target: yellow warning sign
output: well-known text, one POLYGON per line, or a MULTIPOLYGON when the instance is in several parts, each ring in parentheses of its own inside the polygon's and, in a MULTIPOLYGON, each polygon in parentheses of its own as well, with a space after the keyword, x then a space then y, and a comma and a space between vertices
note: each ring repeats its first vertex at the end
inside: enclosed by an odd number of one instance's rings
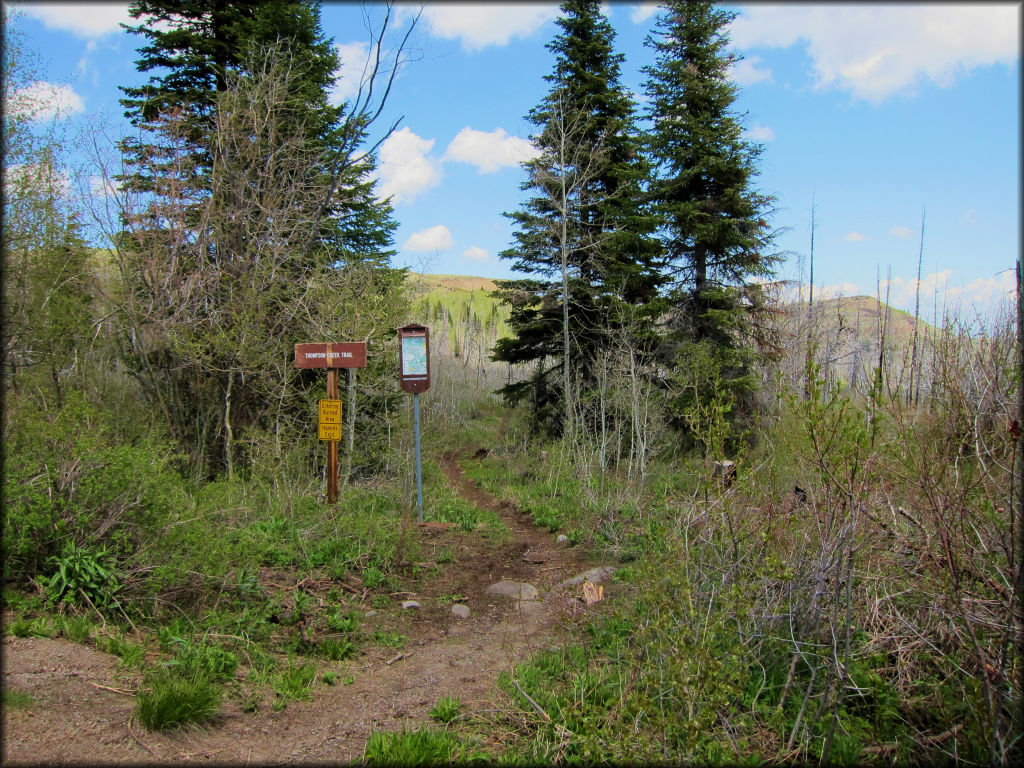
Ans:
POLYGON ((320 399, 319 404, 319 439, 327 441, 341 441, 342 405, 342 401, 335 399, 320 399))

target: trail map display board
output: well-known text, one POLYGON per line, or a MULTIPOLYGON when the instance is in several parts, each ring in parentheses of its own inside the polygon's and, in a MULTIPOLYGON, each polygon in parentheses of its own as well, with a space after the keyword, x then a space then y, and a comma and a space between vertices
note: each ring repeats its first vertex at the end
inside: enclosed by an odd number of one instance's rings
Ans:
POLYGON ((429 328, 418 324, 410 324, 399 329, 400 353, 400 385, 403 391, 410 393, 416 393, 425 392, 430 386, 429 343, 429 328))
POLYGON ((422 481, 420 435, 419 394, 430 388, 429 343, 429 329, 425 326, 413 323, 399 328, 400 386, 402 390, 413 395, 414 428, 418 521, 423 522, 422 481))

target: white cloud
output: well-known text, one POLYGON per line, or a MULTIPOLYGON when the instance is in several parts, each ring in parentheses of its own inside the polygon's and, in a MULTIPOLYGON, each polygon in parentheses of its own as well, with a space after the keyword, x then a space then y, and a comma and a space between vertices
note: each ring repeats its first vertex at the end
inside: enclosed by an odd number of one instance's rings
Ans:
POLYGON ((486 132, 473 129, 467 126, 460 130, 447 148, 443 158, 467 163, 477 166, 481 173, 490 173, 505 167, 516 166, 539 155, 539 151, 527 140, 508 135, 504 129, 499 128, 491 132, 486 132))
MULTIPOLYGON (((814 289, 814 297, 815 301, 860 295, 862 291, 858 283, 848 282, 822 285, 815 282, 814 289)), ((810 294, 806 283, 788 283, 783 285, 777 284, 778 298, 782 303, 791 303, 799 301, 807 301, 810 294)))
POLYGON ((633 23, 639 24, 644 22, 657 13, 659 6, 659 2, 644 2, 632 7, 630 17, 633 23))
POLYGON ((906 239, 911 237, 914 233, 912 229, 904 226, 894 226, 889 230, 889 234, 900 239, 906 239))
POLYGON ((764 81, 773 82, 773 76, 770 69, 759 69, 758 66, 762 61, 761 57, 757 56, 748 56, 738 61, 731 67, 730 78, 742 87, 764 81))
POLYGON ((13 114, 24 116, 36 121, 50 120, 56 117, 64 117, 85 111, 84 100, 69 86, 39 81, 15 92, 11 100, 10 108, 13 114))
POLYGON ((769 127, 756 124, 746 132, 746 138, 752 141, 759 142, 768 142, 772 141, 776 138, 774 130, 769 127))
POLYGON ((545 23, 558 15, 558 6, 553 4, 515 3, 511 4, 481 3, 468 3, 446 4, 441 3, 428 6, 424 14, 431 32, 436 36, 446 39, 459 39, 464 50, 476 52, 490 45, 504 46, 514 37, 529 37, 545 23))
POLYGON ((335 44, 335 49, 340 61, 340 68, 335 72, 336 80, 328 95, 330 104, 336 106, 354 97, 357 93, 370 57, 370 47, 368 43, 362 42, 356 42, 345 44, 335 44))
MULTIPOLYGON (((952 269, 946 269, 923 276, 919 292, 917 278, 905 279, 897 277, 884 281, 866 291, 855 283, 849 282, 814 286, 815 301, 859 295, 877 296, 882 302, 911 313, 919 296, 921 317, 931 322, 936 322, 931 316, 933 306, 937 305, 941 315, 943 308, 952 316, 971 322, 979 316, 991 316, 1004 302, 1013 300, 1016 294, 1014 270, 1008 269, 989 277, 976 278, 965 285, 953 285, 952 280, 952 269)), ((787 284, 779 290, 779 299, 783 302, 807 301, 808 285, 787 284)))
POLYGON ((409 237, 403 246, 403 250, 414 251, 438 251, 450 249, 453 244, 452 236, 450 231, 445 225, 437 225, 415 233, 409 237))
POLYGON ((5 169, 5 175, 4 184, 5 192, 13 198, 21 197, 29 190, 34 194, 49 194, 59 196, 67 196, 71 193, 72 181, 68 175, 56 169, 53 165, 47 163, 14 164, 5 169))
POLYGON ((132 24, 136 21, 129 15, 127 3, 96 3, 92 2, 58 3, 30 3, 10 3, 11 7, 42 22, 47 28, 67 31, 81 38, 93 38, 122 31, 119 24, 124 23, 132 24))
POLYGON ((383 198, 391 196, 394 203, 407 203, 413 201, 420 193, 437 185, 441 178, 440 163, 427 155, 434 145, 435 140, 421 138, 406 127, 391 135, 380 147, 377 174, 379 180, 378 193, 383 198))
POLYGON ((842 283, 818 286, 815 286, 815 297, 822 300, 843 297, 849 297, 861 294, 860 286, 855 283, 849 282, 842 282, 842 283))
MULTIPOLYGON (((955 304, 966 305, 980 310, 991 309, 1001 302, 1016 295, 1016 282, 1014 270, 1008 269, 993 276, 977 278, 963 287, 952 286, 947 289, 947 295, 955 304)), ((925 293, 924 286, 921 292, 925 293)))
MULTIPOLYGON (((881 280, 878 287, 879 296, 882 301, 887 301, 892 306, 906 310, 912 310, 918 294, 918 282, 916 278, 905 280, 899 277, 895 277, 890 280, 881 280)), ((932 297, 936 294, 950 298, 962 293, 962 289, 951 287, 949 283, 953 270, 947 269, 939 272, 928 274, 920 282, 920 296, 924 305, 924 297, 932 297)), ((940 297, 939 304, 943 303, 940 297)))
POLYGON ((491 261, 489 253, 485 249, 475 246, 473 246, 463 251, 463 256, 470 260, 486 262, 491 261))
POLYGON ((846 235, 844 239, 848 242, 859 242, 864 241, 868 238, 864 235, 855 231, 851 231, 846 235))
POLYGON ((98 198, 111 197, 117 194, 120 190, 120 185, 116 184, 112 179, 97 175, 93 175, 88 178, 89 190, 92 197, 98 198))
POLYGON ((855 97, 877 103, 896 93, 911 90, 926 79, 941 87, 950 86, 958 77, 978 67, 1000 64, 1012 65, 1019 57, 1020 4, 897 4, 812 5, 803 3, 790 5, 747 4, 729 30, 733 44, 740 49, 767 47, 789 47, 799 43, 806 46, 817 88, 837 87, 852 93, 855 97))

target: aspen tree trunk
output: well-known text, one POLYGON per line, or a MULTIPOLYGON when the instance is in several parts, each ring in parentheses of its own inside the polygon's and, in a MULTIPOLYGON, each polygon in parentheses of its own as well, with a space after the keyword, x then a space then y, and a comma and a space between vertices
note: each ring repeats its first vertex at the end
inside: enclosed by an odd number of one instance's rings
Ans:
POLYGON ((925 226, 925 212, 923 208, 922 216, 917 279, 915 294, 914 328, 912 342, 912 352, 910 368, 910 384, 907 395, 909 403, 917 404, 920 382, 920 373, 917 369, 918 365, 918 330, 920 303, 920 286, 922 267, 925 226))

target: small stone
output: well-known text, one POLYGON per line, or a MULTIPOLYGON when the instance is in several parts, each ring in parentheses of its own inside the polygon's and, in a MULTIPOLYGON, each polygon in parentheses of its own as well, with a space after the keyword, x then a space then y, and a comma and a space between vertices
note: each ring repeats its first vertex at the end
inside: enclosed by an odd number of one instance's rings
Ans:
POLYGON ((456 617, 464 619, 469 617, 471 613, 469 606, 459 603, 452 605, 451 611, 456 617))
POLYGON ((561 586, 570 586, 582 583, 588 581, 598 584, 609 580, 616 570, 615 566, 606 565, 591 569, 583 573, 561 582, 561 586))
POLYGON ((538 590, 532 585, 527 583, 503 580, 489 586, 486 590, 486 594, 499 595, 514 598, 521 600, 536 600, 539 595, 538 590))
POLYGON ((369 618, 374 616, 378 613, 377 612, 376 610, 368 610, 363 613, 364 617, 369 618))
POLYGON ((559 534, 556 539, 557 544, 558 543, 565 543, 569 542, 569 537, 564 534, 559 534))
POLYGON ((402 609, 420 609, 421 607, 419 603, 413 600, 407 600, 402 602, 402 609))

